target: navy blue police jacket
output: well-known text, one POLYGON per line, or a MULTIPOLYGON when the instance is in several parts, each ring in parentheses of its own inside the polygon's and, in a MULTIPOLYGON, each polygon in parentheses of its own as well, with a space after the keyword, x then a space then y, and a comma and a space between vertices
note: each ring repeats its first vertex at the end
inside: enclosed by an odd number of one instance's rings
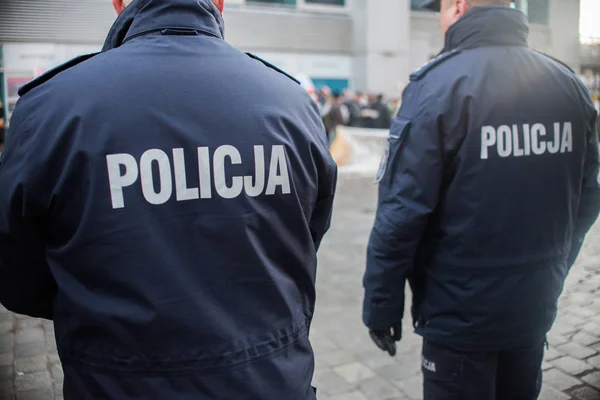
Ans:
POLYGON ((568 67, 528 47, 528 22, 520 11, 504 7, 475 7, 450 28, 446 36, 444 52, 412 76, 403 96, 402 108, 391 129, 388 154, 381 166, 378 209, 368 248, 363 319, 371 329, 386 329, 402 321, 405 303, 405 287, 408 280, 413 293, 412 312, 416 332, 429 340, 463 351, 495 351, 524 348, 542 343, 555 318, 557 301, 567 274, 586 234, 597 217, 600 205, 598 138, 595 133, 596 113, 588 90, 568 67))
POLYGON ((308 335, 315 302, 316 252, 330 222, 337 170, 328 150, 319 114, 309 95, 292 79, 229 46, 223 39, 223 19, 212 0, 135 0, 118 18, 101 53, 72 61, 24 87, 10 127, 0 169, 0 302, 15 312, 54 320, 58 351, 64 367, 64 399, 250 400, 315 399, 311 383, 315 362, 308 335))

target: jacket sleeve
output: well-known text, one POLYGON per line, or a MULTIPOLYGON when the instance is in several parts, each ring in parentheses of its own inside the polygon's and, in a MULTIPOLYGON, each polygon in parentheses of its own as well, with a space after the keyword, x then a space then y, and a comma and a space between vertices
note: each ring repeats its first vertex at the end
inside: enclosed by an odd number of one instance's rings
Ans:
POLYGON ((35 165, 33 144, 34 136, 25 126, 24 109, 17 107, 6 139, 6 145, 0 159, 0 219, 0 302, 11 311, 35 317, 52 319, 53 304, 57 289, 56 284, 46 262, 43 234, 43 216, 32 203, 40 203, 39 193, 34 192, 35 181, 43 173, 35 165))
POLYGON ((379 195, 378 208, 367 251, 367 263, 364 281, 365 294, 363 314, 363 321, 370 329, 387 329, 402 320, 404 311, 405 283, 412 273, 416 253, 430 215, 436 207, 442 180, 442 148, 434 111, 436 106, 432 104, 431 97, 418 80, 410 85, 404 93, 402 107, 392 126, 389 141, 389 149, 384 157, 378 178, 379 182, 379 195))
POLYGON ((586 235, 598 217, 600 210, 600 184, 599 180, 600 168, 599 142, 596 124, 596 116, 595 114, 588 133, 588 142, 585 162, 584 163, 584 171, 581 195, 578 216, 575 226, 574 235, 570 259, 570 266, 574 263, 581 249, 586 235))
POLYGON ((319 190, 319 199, 318 199, 310 221, 310 229, 316 251, 318 251, 322 240, 324 236, 329 229, 331 225, 335 192, 337 180, 337 168, 334 164, 325 172, 321 178, 322 182, 322 186, 319 190))

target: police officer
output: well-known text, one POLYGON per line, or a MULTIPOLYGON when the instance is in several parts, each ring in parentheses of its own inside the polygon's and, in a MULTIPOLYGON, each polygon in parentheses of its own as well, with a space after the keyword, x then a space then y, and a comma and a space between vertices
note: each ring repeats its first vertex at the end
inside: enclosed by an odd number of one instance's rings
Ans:
POLYGON ((369 244, 365 280, 364 320, 376 344, 393 355, 396 341, 401 339, 406 280, 413 291, 412 313, 416 332, 424 338, 423 350, 424 398, 430 400, 536 399, 539 394, 544 343, 556 315, 558 297, 586 233, 597 217, 600 205, 598 138, 595 133, 596 112, 587 89, 568 67, 528 48, 528 24, 525 15, 502 0, 446 0, 428 2, 438 8, 446 45, 442 54, 413 75, 389 137, 389 151, 380 169, 379 208, 369 244))
POLYGON ((308 336, 315 302, 316 252, 330 222, 337 168, 329 154, 319 114, 309 95, 293 80, 271 66, 235 50, 223 40, 222 2, 210 0, 134 0, 129 6, 121 0, 113 0, 120 14, 101 53, 78 58, 52 71, 24 87, 11 124, 0 168, 0 302, 15 312, 53 320, 65 376, 64 399, 255 400, 316 399, 311 383, 315 363, 308 336))

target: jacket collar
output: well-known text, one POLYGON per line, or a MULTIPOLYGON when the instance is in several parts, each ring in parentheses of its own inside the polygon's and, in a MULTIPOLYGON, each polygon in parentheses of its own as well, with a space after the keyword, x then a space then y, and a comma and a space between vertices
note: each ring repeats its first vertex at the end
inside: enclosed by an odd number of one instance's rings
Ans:
POLYGON ((450 51, 458 48, 465 49, 483 46, 498 45, 528 46, 529 25, 526 17, 521 11, 507 7, 501 6, 487 6, 483 7, 475 7, 467 12, 463 17, 450 27, 446 35, 444 51, 450 51))
POLYGON ((120 15, 111 28, 104 44, 103 51, 119 47, 129 39, 142 34, 164 29, 190 29, 219 38, 224 39, 224 22, 221 14, 212 0, 134 0, 120 15))

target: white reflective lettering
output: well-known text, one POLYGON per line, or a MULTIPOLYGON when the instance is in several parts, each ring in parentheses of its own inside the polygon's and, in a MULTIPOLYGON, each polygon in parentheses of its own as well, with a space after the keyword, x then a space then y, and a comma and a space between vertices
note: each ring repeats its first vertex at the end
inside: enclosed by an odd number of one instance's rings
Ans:
POLYGON ((530 125, 528 124, 524 124, 523 127, 524 148, 524 155, 527 156, 531 155, 531 138, 530 125))
POLYGON ((173 188, 172 181, 170 161, 167 155, 164 151, 157 149, 152 149, 143 153, 140 162, 140 172, 143 196, 150 204, 157 205, 166 203, 171 197, 173 188), (154 162, 158 164, 159 180, 159 191, 155 192, 154 181, 154 176, 152 168, 154 162))
POLYGON ((200 187, 200 197, 203 199, 208 199, 212 198, 211 177, 211 169, 209 151, 209 147, 199 147, 198 150, 199 181, 200 187))
POLYGON ((291 193, 290 182, 286 157, 285 149, 283 145, 276 145, 272 147, 269 175, 266 192, 264 193, 267 195, 274 195, 277 186, 281 186, 283 195, 291 193))
POLYGON ((563 131, 561 147, 561 153, 569 152, 569 153, 573 152, 573 143, 572 126, 571 122, 567 122, 564 126, 563 131))
POLYGON ((175 176, 176 199, 179 201, 194 200, 199 198, 199 189, 194 187, 190 188, 187 187, 187 177, 186 172, 184 152, 183 148, 173 149, 173 160, 175 176))
POLYGON ((244 182, 242 177, 238 176, 232 177, 232 182, 231 186, 227 186, 225 174, 225 158, 228 157, 233 165, 237 165, 242 163, 240 152, 234 147, 229 145, 225 145, 217 148, 214 155, 213 164, 215 188, 218 194, 225 199, 232 199, 240 195, 243 189, 244 182))
POLYGON ((265 185, 265 167, 264 146, 254 146, 255 168, 254 186, 253 183, 253 176, 244 176, 244 188, 247 195, 251 197, 255 197, 259 196, 263 192, 265 185))
POLYGON ((110 192, 113 209, 117 209, 124 208, 124 201, 123 188, 133 185, 138 178, 138 166, 136 160, 132 155, 123 153, 124 154, 114 154, 106 156, 110 192), (122 175, 121 173, 121 166, 125 167, 122 175))
POLYGON ((554 136, 553 141, 548 141, 547 144, 547 149, 549 153, 554 154, 558 153, 558 152, 560 148, 560 123, 555 123, 554 126, 554 136))
POLYGON ((516 157, 520 157, 524 155, 524 149, 519 147, 520 145, 518 127, 516 124, 512 126, 513 146, 513 155, 516 157))
POLYGON ((496 130, 491 126, 483 126, 481 132, 481 159, 488 159, 488 148, 496 144, 496 130))
POLYGON ((506 125, 503 125, 498 128, 497 133, 497 147, 499 156, 504 158, 510 156, 512 152, 512 133, 510 127, 506 125))
POLYGON ((546 142, 540 141, 540 136, 546 136, 546 129, 544 125, 537 123, 531 129, 531 141, 533 153, 537 155, 541 155, 545 153, 546 149, 546 142))

